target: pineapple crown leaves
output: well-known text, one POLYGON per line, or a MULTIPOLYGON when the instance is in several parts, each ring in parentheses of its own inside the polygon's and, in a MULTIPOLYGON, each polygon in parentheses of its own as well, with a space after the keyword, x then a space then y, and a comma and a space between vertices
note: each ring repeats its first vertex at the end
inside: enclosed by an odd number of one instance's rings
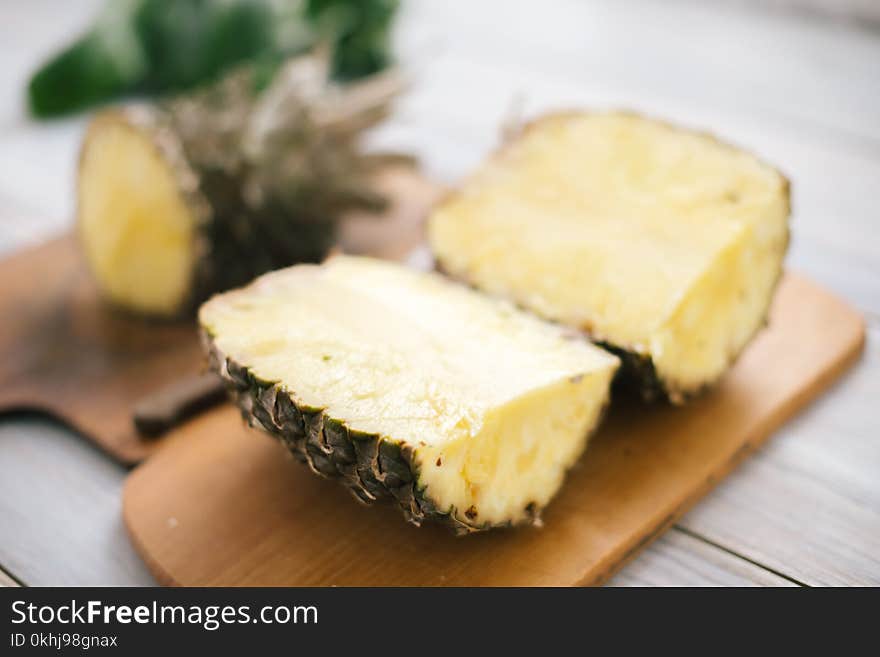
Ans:
MULTIPOLYGON (((257 73, 253 68, 242 68, 224 77, 220 82, 164 105, 166 118, 179 136, 189 162, 198 170, 209 195, 219 195, 224 201, 216 205, 247 224, 266 216, 274 233, 288 224, 335 223, 345 212, 356 209, 376 212, 386 208, 386 199, 373 190, 371 175, 389 156, 363 153, 358 142, 364 131, 382 121, 389 114, 392 102, 403 86, 398 72, 390 70, 344 86, 330 82, 330 58, 324 49, 311 54, 287 61, 264 90, 259 91, 257 73)), ((237 233, 250 230, 246 224, 231 228, 237 233)), ((231 215, 224 220, 239 224, 231 215)))

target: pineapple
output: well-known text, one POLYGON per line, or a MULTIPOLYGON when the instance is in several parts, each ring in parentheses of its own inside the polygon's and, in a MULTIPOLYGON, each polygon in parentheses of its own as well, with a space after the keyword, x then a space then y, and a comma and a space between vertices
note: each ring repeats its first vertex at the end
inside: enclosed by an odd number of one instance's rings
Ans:
POLYGON ((384 498, 395 500, 408 520, 417 525, 426 519, 444 522, 459 533, 537 522, 541 510, 559 489, 566 471, 579 458, 609 399, 609 387, 619 361, 572 331, 542 321, 502 300, 491 299, 434 273, 420 272, 381 260, 337 255, 321 265, 299 265, 262 276, 247 287, 216 296, 200 307, 199 320, 212 365, 229 384, 246 419, 279 439, 317 474, 338 479, 365 503, 384 498))
POLYGON ((101 292, 114 306, 142 315, 171 318, 190 313, 210 294, 243 284, 262 273, 298 262, 319 262, 335 242, 338 222, 351 210, 382 211, 387 200, 375 190, 374 173, 385 159, 379 154, 362 154, 357 141, 364 130, 384 118, 401 83, 393 71, 342 87, 330 83, 327 53, 292 60, 262 93, 255 92, 255 72, 244 70, 231 75, 216 85, 157 107, 138 106, 101 112, 89 126, 82 147, 78 179, 78 233, 84 254, 101 292))
POLYGON ((197 175, 188 165, 178 142, 172 138, 164 139, 150 112, 131 111, 105 111, 89 125, 81 155, 78 182, 78 237, 87 261, 103 295, 114 304, 140 314, 173 317, 185 308, 195 287, 200 250, 208 248, 201 241, 199 228, 210 208, 198 191, 197 175))
POLYGON ((528 126, 498 152, 457 192, 436 208, 429 220, 429 240, 440 269, 489 293, 506 298, 546 318, 583 331, 622 358, 624 379, 636 382, 646 398, 664 396, 676 404, 718 380, 764 322, 780 274, 788 241, 789 183, 780 173, 752 156, 705 135, 627 113, 572 113, 551 115, 528 126))

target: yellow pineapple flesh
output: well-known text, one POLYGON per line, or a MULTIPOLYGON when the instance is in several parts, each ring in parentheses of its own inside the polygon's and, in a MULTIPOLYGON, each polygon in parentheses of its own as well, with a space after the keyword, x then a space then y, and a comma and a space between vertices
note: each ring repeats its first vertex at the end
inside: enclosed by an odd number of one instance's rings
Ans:
POLYGON ((81 157, 78 185, 78 235, 87 261, 102 293, 113 304, 141 314, 157 316, 174 316, 189 300, 197 258, 197 223, 195 215, 179 185, 179 173, 160 149, 150 132, 124 119, 121 113, 111 112, 92 123, 85 139, 81 157))
POLYGON ((774 169, 750 155, 705 135, 625 113, 589 114, 573 113, 548 116, 529 126, 483 165, 458 191, 436 209, 429 221, 429 242, 442 270, 494 295, 506 298, 551 320, 578 328, 632 361, 648 363, 647 371, 674 402, 717 380, 761 326, 781 271, 788 240, 789 193, 787 180, 774 169))

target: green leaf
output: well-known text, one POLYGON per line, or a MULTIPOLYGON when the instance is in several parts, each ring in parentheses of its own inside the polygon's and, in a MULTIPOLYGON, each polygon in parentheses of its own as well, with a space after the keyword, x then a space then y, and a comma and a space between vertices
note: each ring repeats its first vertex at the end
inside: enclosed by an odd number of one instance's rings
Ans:
POLYGON ((30 112, 39 117, 51 117, 76 111, 137 91, 151 96, 179 92, 214 81, 231 69, 246 63, 255 65, 265 83, 287 57, 300 54, 320 42, 327 42, 334 48, 333 74, 343 81, 371 74, 387 66, 389 29, 398 4, 393 0, 169 0, 108 0, 93 29, 38 70, 29 83, 30 112))

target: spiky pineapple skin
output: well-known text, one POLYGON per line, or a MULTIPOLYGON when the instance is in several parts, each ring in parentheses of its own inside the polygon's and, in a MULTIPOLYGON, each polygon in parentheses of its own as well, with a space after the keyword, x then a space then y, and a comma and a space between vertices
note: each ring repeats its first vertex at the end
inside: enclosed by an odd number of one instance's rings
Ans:
MULTIPOLYGON (((333 223, 293 224, 290 232, 297 238, 297 245, 284 244, 282 248, 268 239, 261 247, 240 245, 229 215, 235 220, 242 214, 228 208, 228 191, 224 185, 210 185, 211 172, 200 170, 187 156, 183 142, 160 109, 152 106, 138 105, 101 111, 90 124, 80 152, 80 169, 92 134, 110 122, 138 133, 150 143, 160 158, 169 167, 177 186, 177 192, 189 211, 195 230, 193 245, 193 266, 190 274, 189 291, 174 312, 149 315, 154 319, 175 319, 192 316, 200 303, 215 293, 240 285, 265 272, 295 262, 319 262, 334 244, 336 235, 333 223)), ((129 312, 129 308, 116 303, 120 311, 129 312)))
POLYGON ((395 502, 409 523, 419 526, 426 521, 444 525, 459 536, 492 529, 526 525, 540 526, 540 508, 534 503, 527 505, 522 521, 498 523, 475 523, 460 519, 455 508, 440 508, 420 479, 419 465, 416 456, 417 446, 378 435, 350 429, 344 421, 333 417, 320 408, 303 403, 277 383, 260 379, 249 369, 228 358, 217 346, 210 332, 202 328, 201 335, 210 367, 220 375, 246 422, 280 441, 294 457, 319 476, 339 481, 359 502, 368 505, 380 500, 395 502))

